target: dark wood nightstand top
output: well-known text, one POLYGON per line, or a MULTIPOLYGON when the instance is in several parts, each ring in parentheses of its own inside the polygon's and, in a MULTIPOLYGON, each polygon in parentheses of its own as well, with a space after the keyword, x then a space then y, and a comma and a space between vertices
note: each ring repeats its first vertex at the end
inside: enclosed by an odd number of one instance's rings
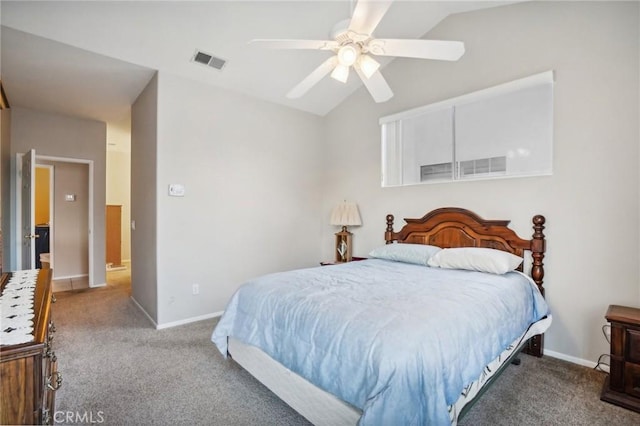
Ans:
POLYGON ((626 306, 610 305, 605 316, 611 324, 610 357, 610 371, 604 383, 600 399, 607 402, 621 406, 625 408, 640 412, 640 309, 626 306))
POLYGON ((630 324, 635 325, 640 325, 640 309, 638 308, 616 305, 610 305, 605 316, 606 319, 610 322, 617 322, 630 324))
MULTIPOLYGON (((349 262, 345 262, 327 261, 324 261, 320 262, 321 267, 322 266, 335 265, 346 263, 348 263, 349 262)), ((355 261, 359 261, 368 259, 365 257, 352 257, 352 262, 355 261)))

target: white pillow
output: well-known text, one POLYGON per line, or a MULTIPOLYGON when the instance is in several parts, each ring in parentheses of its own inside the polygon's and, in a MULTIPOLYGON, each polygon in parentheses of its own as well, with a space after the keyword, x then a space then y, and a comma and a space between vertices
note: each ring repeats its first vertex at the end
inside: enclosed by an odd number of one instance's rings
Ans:
POLYGON ((397 244, 389 244, 376 248, 369 253, 370 257, 395 261, 422 265, 426 266, 430 257, 442 249, 433 245, 409 244, 395 243, 397 244))
POLYGON ((507 272, 515 270, 524 260, 520 257, 515 255, 501 250, 487 248, 468 247, 464 248, 455 248, 443 249, 437 253, 428 260, 428 266, 452 269, 459 269, 472 270, 497 274, 503 274, 507 272))

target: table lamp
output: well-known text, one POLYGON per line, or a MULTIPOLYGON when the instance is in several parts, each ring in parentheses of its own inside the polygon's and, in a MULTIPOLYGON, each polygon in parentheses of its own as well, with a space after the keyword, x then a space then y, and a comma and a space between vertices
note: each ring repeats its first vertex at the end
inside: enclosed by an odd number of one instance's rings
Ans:
POLYGON ((359 226, 362 224, 359 212, 356 203, 344 201, 333 209, 331 216, 330 224, 342 227, 341 231, 335 234, 336 236, 336 263, 348 262, 352 260, 352 233, 347 230, 347 226, 359 226))

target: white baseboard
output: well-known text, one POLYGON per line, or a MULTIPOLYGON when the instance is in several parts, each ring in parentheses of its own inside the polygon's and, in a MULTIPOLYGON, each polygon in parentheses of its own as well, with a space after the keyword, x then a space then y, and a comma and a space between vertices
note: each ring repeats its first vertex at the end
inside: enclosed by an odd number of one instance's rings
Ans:
POLYGON ((124 265, 120 265, 114 266, 106 265, 106 270, 107 272, 120 271, 127 270, 128 268, 128 267, 124 265))
MULTIPOLYGON (((595 368, 598 363, 591 361, 571 356, 557 352, 544 349, 544 355, 548 355, 548 356, 566 361, 591 368, 595 368)), ((609 372, 609 366, 605 365, 601 365, 599 368, 606 372, 609 372)))
POLYGON ((53 275, 52 280, 74 279, 83 278, 88 277, 88 274, 80 274, 78 275, 59 276, 54 276, 53 275))
POLYGON ((167 323, 159 324, 155 322, 155 321, 141 305, 137 302, 133 296, 131 296, 131 299, 134 303, 144 314, 149 320, 157 330, 169 328, 190 323, 218 317, 222 315, 224 311, 216 312, 199 316, 176 321, 167 323))
POLYGON ((159 324, 156 325, 156 329, 163 329, 177 326, 200 321, 213 318, 218 317, 222 315, 224 311, 219 311, 221 312, 216 312, 199 316, 176 321, 167 323, 159 324))

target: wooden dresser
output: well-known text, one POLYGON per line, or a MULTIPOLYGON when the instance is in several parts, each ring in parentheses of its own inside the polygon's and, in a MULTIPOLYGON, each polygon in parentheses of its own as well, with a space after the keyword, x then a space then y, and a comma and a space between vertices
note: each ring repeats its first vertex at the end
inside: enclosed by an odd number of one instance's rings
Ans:
POLYGON ((605 317, 611 326, 610 358, 610 373, 603 386, 601 400, 609 402, 632 410, 640 412, 640 309, 616 305, 610 305, 605 317))
MULTIPOLYGON (((41 269, 38 273, 34 297, 34 338, 32 342, 12 345, 0 345, 0 424, 53 424, 55 401, 55 391, 62 385, 62 376, 57 370, 57 361, 53 346, 53 335, 55 328, 51 316, 51 303, 55 301, 53 297, 51 282, 52 269, 41 269)), ((0 292, 3 290, 11 274, 3 274, 0 283, 0 292)))

